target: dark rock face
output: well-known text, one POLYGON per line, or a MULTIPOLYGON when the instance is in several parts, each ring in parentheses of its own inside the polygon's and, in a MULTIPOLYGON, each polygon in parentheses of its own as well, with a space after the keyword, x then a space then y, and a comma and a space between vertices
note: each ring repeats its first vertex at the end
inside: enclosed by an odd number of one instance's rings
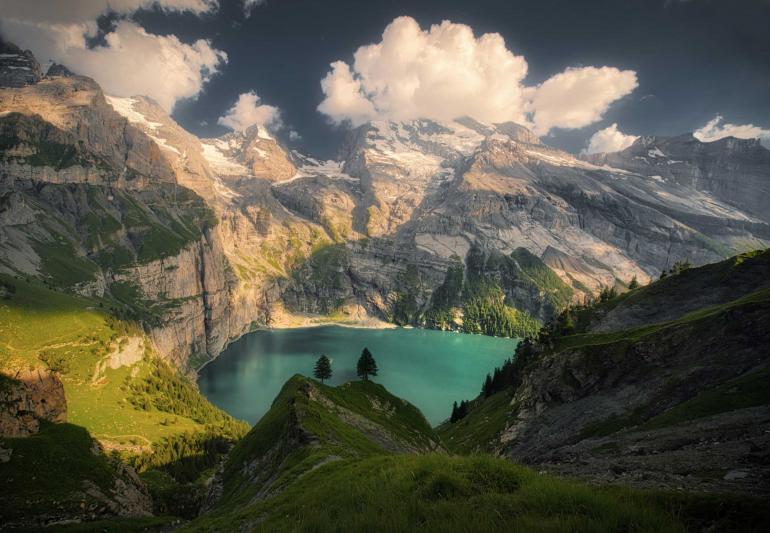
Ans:
POLYGON ((565 351, 543 360, 532 369, 513 401, 517 411, 504 432, 502 451, 513 459, 539 465, 564 475, 587 477, 648 487, 688 488, 702 490, 770 493, 768 455, 757 456, 756 451, 770 449, 770 408, 762 405, 724 411, 671 424, 654 424, 656 417, 706 391, 731 389, 726 383, 767 369, 770 346, 770 308, 765 304, 720 316, 718 321, 668 329, 625 348, 615 344, 565 351), (734 479, 725 476, 732 471, 743 473, 734 479))
POLYGON ((0 39, 0 87, 21 87, 36 83, 42 79, 42 74, 40 65, 29 50, 22 50, 13 44, 4 42, 0 39))
POLYGON ((53 422, 66 422, 67 416, 67 405, 62 382, 57 375, 41 368, 31 370, 27 369, 17 371, 12 375, 3 374, 0 378, 0 436, 5 438, 24 437, 37 433, 39 428, 39 418, 53 422))
POLYGON ((53 77, 57 76, 72 77, 77 76, 65 66, 58 63, 53 63, 49 68, 45 75, 48 77, 53 77))

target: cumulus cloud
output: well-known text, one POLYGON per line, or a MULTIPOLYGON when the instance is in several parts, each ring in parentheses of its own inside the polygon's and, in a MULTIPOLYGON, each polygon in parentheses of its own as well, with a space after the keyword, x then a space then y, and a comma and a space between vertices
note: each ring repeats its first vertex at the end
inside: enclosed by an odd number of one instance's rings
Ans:
POLYGON ((338 122, 349 120, 356 126, 375 118, 378 115, 373 103, 364 95, 360 78, 355 80, 346 62, 338 61, 331 64, 332 69, 321 82, 321 86, 326 97, 318 107, 319 111, 330 117, 333 121, 338 122))
POLYGON ((539 135, 545 134, 554 127, 574 129, 584 127, 599 120, 611 104, 632 91, 638 86, 636 74, 632 71, 622 71, 616 68, 607 66, 599 68, 592 67, 578 68, 570 68, 563 72, 552 77, 535 89, 532 103, 534 130, 539 135))
POLYGON ((218 123, 237 131, 244 130, 251 126, 256 125, 265 127, 270 126, 275 128, 280 126, 280 113, 278 108, 276 107, 260 103, 260 97, 253 91, 240 94, 235 104, 223 116, 218 119, 218 123))
POLYGON ((486 122, 512 121, 528 125, 541 135, 554 128, 579 128, 599 120, 611 103, 631 92, 637 86, 636 73, 609 67, 570 68, 537 86, 527 86, 524 82, 528 69, 526 59, 507 50, 503 37, 496 33, 485 34, 477 38, 469 26, 445 21, 424 31, 411 17, 399 17, 387 26, 379 43, 360 47, 355 53, 352 67, 343 61, 335 61, 321 84, 325 97, 318 109, 336 123, 349 121, 355 126, 372 119, 407 120, 417 118, 448 120, 464 115, 486 122))
POLYGON ((614 123, 608 127, 598 131, 590 138, 584 153, 590 154, 599 153, 606 153, 620 151, 630 146, 639 137, 625 134, 618 130, 617 124, 614 123))
POLYGON ((104 45, 89 48, 87 39, 97 34, 96 18, 108 10, 122 14, 128 14, 140 8, 156 6, 166 10, 187 11, 200 14, 217 6, 216 2, 209 0, 103 0, 74 0, 66 2, 49 2, 41 0, 6 0, 0 30, 5 38, 24 48, 29 48, 42 63, 53 61, 63 64, 73 71, 94 78, 107 93, 119 96, 144 95, 153 98, 169 112, 178 100, 196 96, 210 78, 227 59, 226 54, 214 48, 208 40, 200 39, 191 44, 182 43, 175 35, 163 36, 150 34, 133 21, 122 17, 104 37, 104 45))
POLYGON ((752 124, 739 125, 728 123, 723 123, 723 117, 717 114, 712 120, 693 133, 695 137, 704 142, 711 142, 726 137, 730 136, 742 139, 758 138, 764 146, 770 148, 770 130, 759 127, 752 124))

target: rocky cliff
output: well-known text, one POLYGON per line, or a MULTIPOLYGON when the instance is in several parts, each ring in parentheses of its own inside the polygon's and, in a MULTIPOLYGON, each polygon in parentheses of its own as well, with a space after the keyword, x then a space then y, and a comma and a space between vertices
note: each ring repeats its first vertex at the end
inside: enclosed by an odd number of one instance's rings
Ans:
POLYGON ((6 373, 0 374, 0 438, 9 438, 29 436, 38 432, 41 419, 56 423, 67 422, 67 406, 63 384, 58 376, 44 368, 31 369, 20 369, 10 375, 6 373))

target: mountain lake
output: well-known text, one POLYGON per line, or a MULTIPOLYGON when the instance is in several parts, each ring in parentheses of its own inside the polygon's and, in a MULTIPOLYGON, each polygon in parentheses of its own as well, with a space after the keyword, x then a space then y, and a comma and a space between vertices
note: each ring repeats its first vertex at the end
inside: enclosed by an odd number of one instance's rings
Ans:
POLYGON ((237 418, 255 423, 265 414, 284 383, 296 373, 312 377, 315 362, 321 354, 326 354, 332 361, 333 376, 326 384, 337 385, 356 379, 356 363, 364 346, 371 350, 380 371, 373 381, 382 384, 393 394, 409 401, 418 407, 433 426, 437 425, 449 417, 453 401, 470 400, 479 394, 484 378, 513 354, 519 340, 413 328, 375 329, 332 326, 306 328, 260 330, 246 335, 232 344, 216 359, 200 369, 198 382, 201 392, 213 403, 237 418))

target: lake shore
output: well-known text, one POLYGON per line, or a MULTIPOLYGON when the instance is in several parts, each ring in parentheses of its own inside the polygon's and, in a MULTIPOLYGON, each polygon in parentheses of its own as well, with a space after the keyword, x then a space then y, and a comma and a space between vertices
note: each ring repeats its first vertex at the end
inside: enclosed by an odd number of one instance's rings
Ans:
POLYGON ((366 315, 344 315, 340 316, 318 315, 289 313, 283 310, 274 314, 269 325, 261 325, 229 341, 218 355, 204 362, 199 366, 195 368, 192 374, 195 378, 204 367, 217 359, 228 347, 244 336, 257 331, 267 331, 285 329, 297 329, 336 326, 350 328, 381 330, 398 328, 401 326, 366 315))
POLYGON ((372 329, 393 329, 399 326, 370 315, 361 306, 353 306, 331 315, 315 315, 290 312, 281 307, 277 307, 272 310, 270 324, 260 329, 292 329, 335 325, 345 327, 372 329))

